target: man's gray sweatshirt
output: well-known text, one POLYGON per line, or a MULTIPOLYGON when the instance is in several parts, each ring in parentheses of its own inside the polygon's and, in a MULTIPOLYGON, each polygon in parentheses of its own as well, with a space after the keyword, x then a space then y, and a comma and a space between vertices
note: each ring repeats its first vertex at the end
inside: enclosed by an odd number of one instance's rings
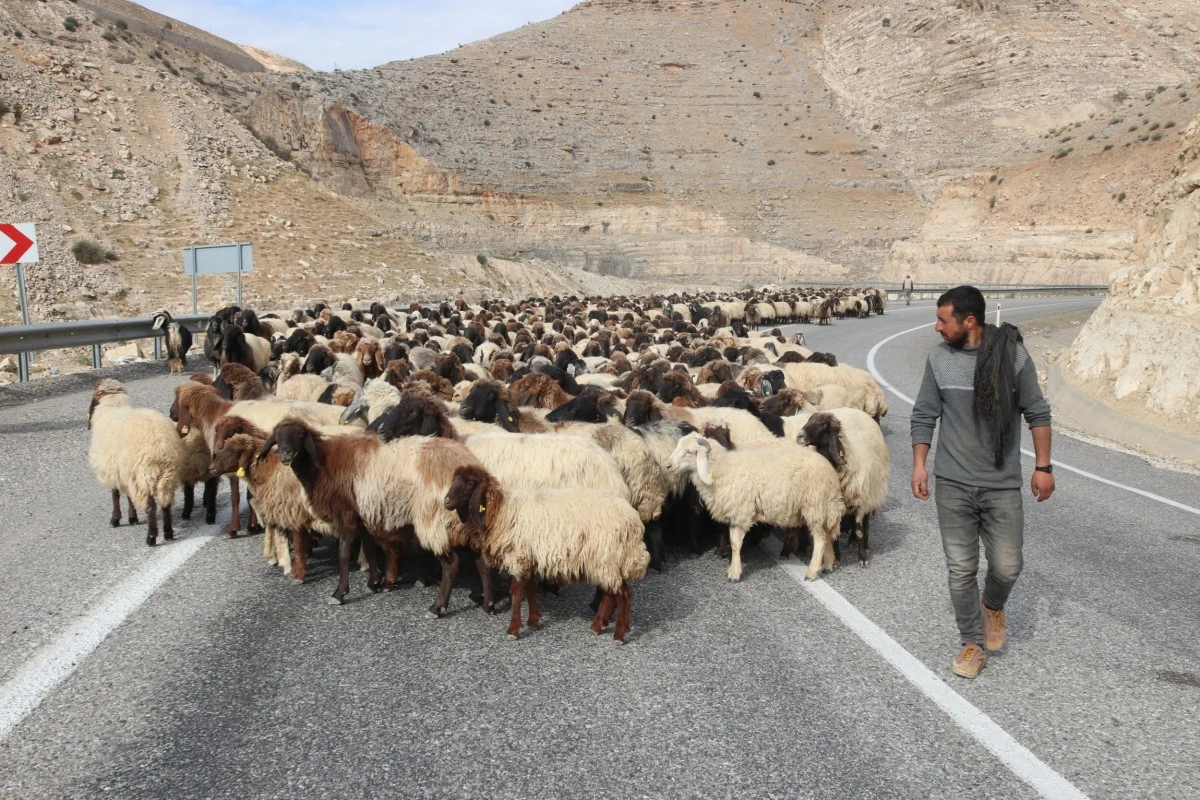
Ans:
POLYGON ((976 423, 972 413, 973 385, 978 347, 955 349, 942 342, 929 353, 922 382, 911 416, 912 445, 932 443, 935 427, 940 418, 941 428, 933 473, 937 477, 971 486, 987 488, 1020 488, 1022 484, 1017 415, 1022 413, 1030 429, 1051 425, 1051 412, 1038 384, 1035 367, 1024 345, 1017 344, 1014 367, 1016 371, 1016 399, 1013 422, 1014 433, 1006 450, 1004 462, 1000 468, 995 467, 990 433, 985 422, 976 423))

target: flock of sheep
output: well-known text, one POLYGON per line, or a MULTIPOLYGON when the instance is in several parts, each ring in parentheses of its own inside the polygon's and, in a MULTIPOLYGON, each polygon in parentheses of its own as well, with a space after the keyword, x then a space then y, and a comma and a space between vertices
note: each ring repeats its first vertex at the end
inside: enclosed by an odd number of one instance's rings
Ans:
MULTIPOLYGON (((883 393, 870 374, 805 347, 802 333, 785 339, 773 325, 884 312, 886 297, 880 290, 799 290, 696 297, 546 298, 472 305, 460 300, 438 306, 333 310, 323 304, 281 315, 228 307, 210 317, 203 348, 214 369, 177 384, 170 414, 133 406, 122 384, 109 378, 97 384, 89 413, 91 467, 113 497, 112 526, 121 523, 120 496, 128 497, 128 522, 147 510, 147 545, 156 544, 160 509, 163 537, 173 538, 172 510, 177 487, 184 487, 183 519, 193 513, 195 484, 202 483, 206 523, 215 523, 217 479, 229 476, 232 510, 227 536, 239 534, 241 484, 246 483, 250 530, 264 529, 264 556, 297 581, 304 581, 313 544, 324 534, 337 539, 340 575, 330 602, 341 603, 348 592, 351 564, 360 562, 373 592, 396 587, 404 557, 415 547, 437 559, 439 589, 429 613, 446 611, 462 557, 474 565, 472 600, 495 614, 495 573, 511 578, 510 637, 541 624, 536 591, 577 582, 596 586, 592 631, 600 634, 615 616, 614 639, 623 643, 631 627, 632 582, 663 566, 668 544, 701 551, 713 542, 729 560, 728 579, 741 580, 741 548, 752 527, 773 526, 785 540, 783 555, 809 553, 808 579, 835 567, 842 531, 855 541, 860 564, 868 564, 870 518, 885 502, 890 461, 878 420, 888 412, 883 393)), ((182 371, 191 337, 161 311, 154 326, 165 330, 173 373, 182 371)))

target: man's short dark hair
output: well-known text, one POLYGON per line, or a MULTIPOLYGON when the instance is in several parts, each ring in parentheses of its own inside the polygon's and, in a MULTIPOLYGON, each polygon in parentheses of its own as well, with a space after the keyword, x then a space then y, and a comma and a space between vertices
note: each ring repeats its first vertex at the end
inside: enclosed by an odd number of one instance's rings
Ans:
POLYGON ((980 325, 985 324, 986 304, 983 294, 975 287, 968 285, 963 285, 952 288, 938 297, 937 308, 947 305, 952 305, 954 319, 961 324, 967 316, 974 316, 980 325))

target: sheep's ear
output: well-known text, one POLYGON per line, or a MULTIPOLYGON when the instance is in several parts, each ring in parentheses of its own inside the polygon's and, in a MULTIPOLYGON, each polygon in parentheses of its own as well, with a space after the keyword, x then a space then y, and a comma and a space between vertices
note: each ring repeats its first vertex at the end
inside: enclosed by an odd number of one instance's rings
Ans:
POLYGON ((485 530, 485 517, 487 510, 487 480, 480 478, 472 494, 469 503, 469 512, 472 522, 481 533, 485 530))
POLYGON ((274 433, 272 433, 266 441, 255 459, 255 463, 261 462, 273 448, 278 444, 274 433))
POLYGON ((696 460, 697 474, 701 481, 706 485, 711 486, 713 482, 708 458, 709 448, 707 441, 701 439, 697 440, 696 460))
POLYGON ((304 443, 305 449, 314 466, 320 468, 320 461, 318 453, 315 446, 315 441, 313 435, 307 432, 304 443))
POLYGON ((419 431, 419 435, 426 436, 440 437, 444 435, 442 421, 439 415, 432 411, 427 410, 422 419, 419 431))
POLYGON ((517 413, 502 396, 496 400, 496 420, 501 426, 505 430, 509 432, 519 432, 517 413))
POLYGON ((356 394, 350 405, 343 411, 339 418, 339 423, 344 425, 348 424, 361 415, 365 415, 369 409, 369 405, 364 395, 364 391, 361 388, 356 394))

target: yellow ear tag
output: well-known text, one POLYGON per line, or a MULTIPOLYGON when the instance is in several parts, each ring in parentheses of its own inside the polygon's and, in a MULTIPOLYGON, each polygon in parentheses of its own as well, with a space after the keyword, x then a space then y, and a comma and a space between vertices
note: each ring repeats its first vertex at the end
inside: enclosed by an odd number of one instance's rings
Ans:
POLYGON ((245 470, 242 466, 237 469, 236 476, 239 477, 245 477, 245 470))
POLYGON ((514 417, 510 415, 506 418, 509 422, 513 422, 514 421, 514 417))
POLYGON ((481 514, 485 514, 486 512, 486 506, 482 505, 479 508, 479 513, 481 514))

